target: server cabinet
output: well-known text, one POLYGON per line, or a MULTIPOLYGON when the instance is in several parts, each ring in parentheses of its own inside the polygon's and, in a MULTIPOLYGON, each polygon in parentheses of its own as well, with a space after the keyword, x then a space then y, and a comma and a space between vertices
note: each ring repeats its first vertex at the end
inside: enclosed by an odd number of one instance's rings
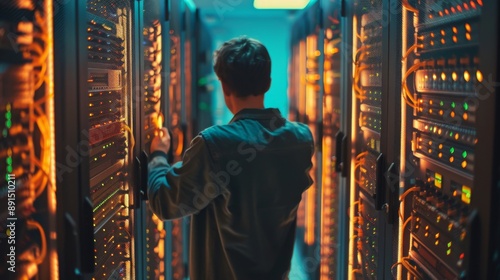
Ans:
POLYGON ((342 82, 342 54, 346 45, 346 39, 342 32, 344 19, 341 18, 341 1, 321 1, 321 6, 323 42, 318 41, 324 45, 319 64, 323 63, 322 82, 322 96, 321 103, 323 116, 320 127, 322 139, 321 201, 319 209, 320 213, 320 232, 321 256, 320 279, 346 279, 347 233, 347 221, 346 208, 348 195, 345 188, 345 180, 342 174, 343 165, 342 158, 343 148, 347 142, 346 129, 346 117, 344 113, 346 109, 346 95, 342 93, 345 86, 342 82))
POLYGON ((152 213, 147 200, 147 164, 151 141, 158 132, 159 128, 163 127, 165 108, 168 104, 166 98, 168 94, 168 61, 169 48, 168 31, 169 27, 168 16, 168 3, 161 1, 149 1, 136 2, 138 10, 143 12, 137 14, 136 31, 139 40, 135 43, 140 55, 136 59, 140 69, 137 76, 137 90, 141 93, 137 102, 140 106, 138 131, 140 135, 139 151, 137 151, 135 161, 137 174, 135 176, 137 186, 135 194, 138 199, 135 205, 137 210, 136 245, 136 279, 170 279, 171 270, 166 253, 171 248, 165 223, 152 213))
POLYGON ((498 29, 496 3, 486 3, 483 9, 483 1, 409 1, 403 3, 406 19, 402 22, 403 37, 402 46, 407 52, 403 57, 401 97, 403 101, 402 120, 401 161, 407 165, 401 169, 412 170, 400 179, 404 182, 405 190, 400 199, 405 203, 401 216, 399 259, 393 265, 398 267, 398 277, 406 279, 491 279, 498 276, 498 261, 489 245, 495 245, 491 222, 498 217, 491 203, 499 198, 494 191, 493 172, 495 162, 491 156, 495 149, 491 144, 487 150, 481 145, 490 143, 497 134, 496 127, 487 125, 496 118, 496 109, 487 103, 496 101, 491 95, 495 90, 495 78, 498 61, 489 59, 491 55, 496 57, 498 50, 492 50, 490 37, 496 35, 498 29), (494 8, 490 13, 488 5, 494 8))
POLYGON ((349 189, 350 193, 349 218, 349 254, 348 279, 389 279, 387 267, 392 263, 392 228, 394 210, 389 199, 394 190, 387 187, 386 176, 399 168, 393 163, 393 150, 397 148, 390 141, 397 118, 389 118, 395 108, 388 107, 392 99, 389 87, 390 83, 390 56, 397 56, 397 52, 391 54, 389 35, 391 20, 398 13, 389 12, 389 1, 353 1, 345 8, 348 25, 346 34, 352 41, 352 51, 346 61, 351 71, 349 84, 350 92, 349 104, 350 108, 350 145, 348 154, 349 160, 349 189))
POLYGON ((134 132, 136 120, 135 95, 133 77, 137 70, 132 67, 132 43, 137 39, 133 34, 133 7, 130 1, 110 1, 90 0, 61 4, 54 20, 57 37, 55 41, 55 94, 60 97, 56 99, 57 131, 56 143, 59 181, 63 187, 58 191, 59 221, 58 239, 63 241, 60 247, 60 279, 82 279, 134 278, 135 252, 134 242, 135 214, 132 206, 138 198, 133 195, 132 173, 132 159, 136 136, 134 132))
POLYGON ((0 279, 27 279, 38 278, 47 279, 58 276, 58 256, 56 236, 56 212, 58 208, 56 197, 57 184, 55 175, 54 126, 53 56, 52 47, 53 42, 52 29, 53 6, 51 1, 1 1, 0 6, 0 183, 0 249, 2 253, 0 265, 0 279))
POLYGON ((322 174, 321 173, 323 161, 322 154, 322 121, 323 117, 322 88, 322 75, 323 67, 321 57, 323 46, 323 36, 320 32, 320 4, 316 2, 298 16, 293 28, 292 41, 292 57, 290 78, 291 82, 290 93, 290 119, 307 124, 311 130, 315 144, 315 153, 312 159, 312 167, 310 174, 313 180, 313 184, 303 195, 297 214, 297 244, 296 249, 299 253, 308 257, 307 261, 304 266, 305 272, 309 278, 317 278, 319 273, 321 260, 321 236, 320 203, 322 174))

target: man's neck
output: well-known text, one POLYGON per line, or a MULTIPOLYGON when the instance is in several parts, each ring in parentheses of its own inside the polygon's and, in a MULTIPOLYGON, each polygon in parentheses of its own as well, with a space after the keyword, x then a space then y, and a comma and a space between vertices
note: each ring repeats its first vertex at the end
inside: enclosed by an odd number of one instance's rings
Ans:
POLYGON ((233 98, 232 103, 233 114, 235 114, 243 109, 263 109, 264 107, 264 99, 263 95, 259 96, 249 96, 243 99, 237 98, 233 98))

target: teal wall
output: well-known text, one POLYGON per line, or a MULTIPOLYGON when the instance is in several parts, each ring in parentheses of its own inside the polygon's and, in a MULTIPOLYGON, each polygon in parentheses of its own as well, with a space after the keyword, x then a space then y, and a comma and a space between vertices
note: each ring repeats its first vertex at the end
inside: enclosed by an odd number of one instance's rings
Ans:
MULTIPOLYGON (((259 40, 265 45, 269 52, 272 60, 271 83, 270 89, 265 95, 265 107, 270 108, 278 108, 281 112, 283 116, 288 117, 288 64, 290 53, 290 23, 282 18, 277 19, 269 18, 257 18, 225 18, 216 26, 212 26, 213 44, 213 48, 216 49, 220 47, 223 42, 242 35, 259 40)), ((228 122, 232 118, 232 114, 225 106, 220 84, 216 78, 215 89, 212 94, 213 124, 223 124, 228 122)))

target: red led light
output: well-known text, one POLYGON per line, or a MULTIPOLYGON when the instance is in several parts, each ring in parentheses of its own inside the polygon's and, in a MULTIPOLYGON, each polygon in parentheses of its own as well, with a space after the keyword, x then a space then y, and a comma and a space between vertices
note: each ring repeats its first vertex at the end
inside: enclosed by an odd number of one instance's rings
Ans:
POLYGON ((470 1, 470 4, 473 9, 476 9, 477 8, 476 5, 473 1, 470 1))
POLYGON ((483 4, 482 0, 477 0, 477 3, 481 6, 483 6, 483 4))
POLYGON ((456 5, 458 6, 456 7, 459 12, 462 12, 462 7, 460 5, 456 5))
POLYGON ((464 3, 463 5, 466 10, 469 10, 469 7, 467 3, 464 3))
POLYGON ((459 258, 462 259, 464 259, 464 253, 461 253, 459 258))

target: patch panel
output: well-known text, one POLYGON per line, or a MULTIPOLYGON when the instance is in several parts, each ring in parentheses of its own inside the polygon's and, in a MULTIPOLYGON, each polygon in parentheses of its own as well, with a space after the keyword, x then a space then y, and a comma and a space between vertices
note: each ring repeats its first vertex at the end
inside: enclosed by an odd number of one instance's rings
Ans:
POLYGON ((376 109, 372 107, 371 109, 374 110, 379 110, 375 112, 362 112, 359 114, 360 118, 359 122, 362 130, 365 129, 369 129, 377 133, 381 133, 381 118, 380 109, 376 109))
POLYGON ((415 152, 417 156, 422 155, 435 160, 450 167, 454 168, 458 171, 464 172, 468 174, 472 174, 474 169, 474 152, 472 147, 465 146, 449 141, 441 141, 426 134, 414 133, 415 152))
POLYGON ((453 49, 456 50, 462 50, 465 48, 476 47, 478 46, 479 30, 479 21, 461 21, 431 29, 419 30, 416 36, 422 46, 420 53, 422 54, 434 51, 440 51, 453 49))
MULTIPOLYGON (((417 99, 418 102, 418 106, 415 113, 416 117, 423 118, 449 125, 462 128, 469 128, 474 126, 476 118, 477 105, 477 100, 472 98, 452 97, 437 95, 423 95, 417 99)), ((458 140, 459 136, 455 135, 456 139, 454 140, 458 140)))
POLYGON ((359 179, 358 186, 368 193, 371 198, 376 192, 375 188, 376 178, 376 157, 372 152, 368 152, 364 158, 364 163, 360 164, 359 171, 359 179))
POLYGON ((482 0, 475 0, 469 1, 465 0, 454 0, 450 1, 442 0, 428 0, 424 1, 418 1, 419 5, 418 6, 416 1, 411 1, 413 6, 418 8, 419 12, 418 21, 418 26, 421 27, 433 26, 456 22, 457 21, 478 17, 481 13, 483 2, 482 0))
POLYGON ((376 279, 378 251, 377 236, 378 236, 377 221, 377 215, 375 215, 376 211, 373 204, 362 194, 360 194, 359 216, 363 222, 359 222, 356 232, 358 236, 357 245, 358 253, 357 260, 363 270, 363 275, 371 279, 376 279))
POLYGON ((414 197, 413 202, 411 234, 412 244, 410 254, 417 259, 426 262, 426 267, 431 268, 433 276, 448 279, 463 277, 465 274, 465 258, 470 257, 466 254, 468 241, 468 231, 466 227, 467 216, 462 213, 456 214, 454 218, 447 213, 447 209, 455 207, 443 199, 437 200, 435 195, 429 195, 425 197, 414 197), (421 250, 422 246, 425 250, 421 250))
POLYGON ((424 119, 413 119, 413 128, 423 133, 430 135, 431 138, 437 140, 437 142, 450 141, 455 141, 463 145, 469 146, 473 146, 477 141, 476 133, 475 129, 452 124, 448 124, 424 119))
POLYGON ((439 94, 443 93, 452 95, 473 96, 475 93, 475 84, 483 81, 483 75, 477 68, 467 67, 468 68, 460 67, 455 68, 429 69, 417 70, 415 74, 415 83, 416 91, 420 93, 434 93, 439 94))

